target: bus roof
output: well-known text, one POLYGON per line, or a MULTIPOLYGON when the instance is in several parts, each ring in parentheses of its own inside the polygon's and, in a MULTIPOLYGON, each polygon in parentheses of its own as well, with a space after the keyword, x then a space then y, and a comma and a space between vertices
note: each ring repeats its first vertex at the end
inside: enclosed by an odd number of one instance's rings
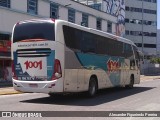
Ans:
POLYGON ((55 22, 55 19, 47 18, 44 18, 40 19, 33 19, 21 21, 18 22, 18 24, 28 23, 33 22, 37 23, 37 22, 41 23, 39 22, 47 22, 51 23, 55 22))

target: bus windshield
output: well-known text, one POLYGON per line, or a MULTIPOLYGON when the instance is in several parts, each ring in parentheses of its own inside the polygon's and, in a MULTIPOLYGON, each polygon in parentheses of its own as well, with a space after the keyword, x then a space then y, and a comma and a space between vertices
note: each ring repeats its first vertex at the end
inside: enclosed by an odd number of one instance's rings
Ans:
POLYGON ((52 23, 53 24, 49 23, 25 23, 21 24, 17 24, 14 30, 13 43, 18 42, 23 40, 36 39, 42 39, 54 41, 55 39, 54 24, 52 23))

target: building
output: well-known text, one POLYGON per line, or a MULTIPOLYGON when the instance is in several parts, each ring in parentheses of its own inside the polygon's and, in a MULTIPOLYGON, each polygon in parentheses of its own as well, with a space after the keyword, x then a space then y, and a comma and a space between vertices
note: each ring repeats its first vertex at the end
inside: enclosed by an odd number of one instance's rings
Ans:
POLYGON ((50 18, 66 20, 77 24, 96 29, 100 30, 114 34, 116 34, 116 29, 117 19, 114 15, 108 14, 105 12, 98 10, 95 9, 86 5, 73 0, 0 0, 0 71, 0 80, 3 79, 7 79, 9 78, 4 78, 4 73, 3 71, 7 68, 9 72, 7 72, 7 76, 9 74, 11 77, 11 56, 10 52, 11 48, 11 43, 10 41, 12 29, 15 23, 22 20, 32 19, 43 18, 50 18))
POLYGON ((147 57, 158 54, 157 53, 157 0, 125 0, 126 8, 125 6, 126 12, 125 26, 126 32, 125 30, 126 35, 125 37, 132 40, 139 48, 144 54, 147 57))
POLYGON ((103 11, 116 17, 117 17, 116 33, 117 35, 125 37, 131 40, 138 46, 139 50, 143 52, 146 57, 147 58, 153 55, 156 55, 157 53, 157 6, 157 0, 76 0, 93 8, 99 10, 103 11))
POLYGON ((157 32, 157 54, 160 58, 160 29, 158 29, 157 32))
MULTIPOLYGON (((102 11, 115 17, 116 17, 116 21, 115 32, 116 35, 124 37, 125 35, 125 1, 123 0, 74 0, 76 1, 86 5, 94 9, 96 9, 100 11, 102 11)), ((106 31, 109 32, 111 31, 106 31)))

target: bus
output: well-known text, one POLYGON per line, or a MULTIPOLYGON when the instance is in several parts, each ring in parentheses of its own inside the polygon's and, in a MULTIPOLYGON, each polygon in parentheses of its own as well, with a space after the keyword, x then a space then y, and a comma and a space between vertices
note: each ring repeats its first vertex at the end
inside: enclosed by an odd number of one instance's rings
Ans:
POLYGON ((52 96, 56 94, 61 94, 79 92, 85 92, 91 97, 95 95, 99 89, 121 86, 129 88, 132 88, 134 84, 140 84, 140 55, 138 50, 135 44, 130 40, 101 31, 89 28, 72 23, 62 20, 48 19, 34 19, 30 20, 21 21, 14 25, 12 33, 12 71, 13 77, 12 77, 14 89, 18 91, 25 92, 46 93, 52 96))

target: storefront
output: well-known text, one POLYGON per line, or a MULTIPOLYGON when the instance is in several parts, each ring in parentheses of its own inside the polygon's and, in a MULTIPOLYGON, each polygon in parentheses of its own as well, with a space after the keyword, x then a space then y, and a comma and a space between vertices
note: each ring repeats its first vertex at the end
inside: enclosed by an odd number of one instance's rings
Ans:
POLYGON ((10 39, 10 35, 8 34, 0 34, 0 82, 11 82, 11 78, 12 74, 11 69, 11 41, 8 39, 10 39))
POLYGON ((11 81, 11 59, 9 58, 0 58, 0 81, 3 82, 7 82, 11 81))

